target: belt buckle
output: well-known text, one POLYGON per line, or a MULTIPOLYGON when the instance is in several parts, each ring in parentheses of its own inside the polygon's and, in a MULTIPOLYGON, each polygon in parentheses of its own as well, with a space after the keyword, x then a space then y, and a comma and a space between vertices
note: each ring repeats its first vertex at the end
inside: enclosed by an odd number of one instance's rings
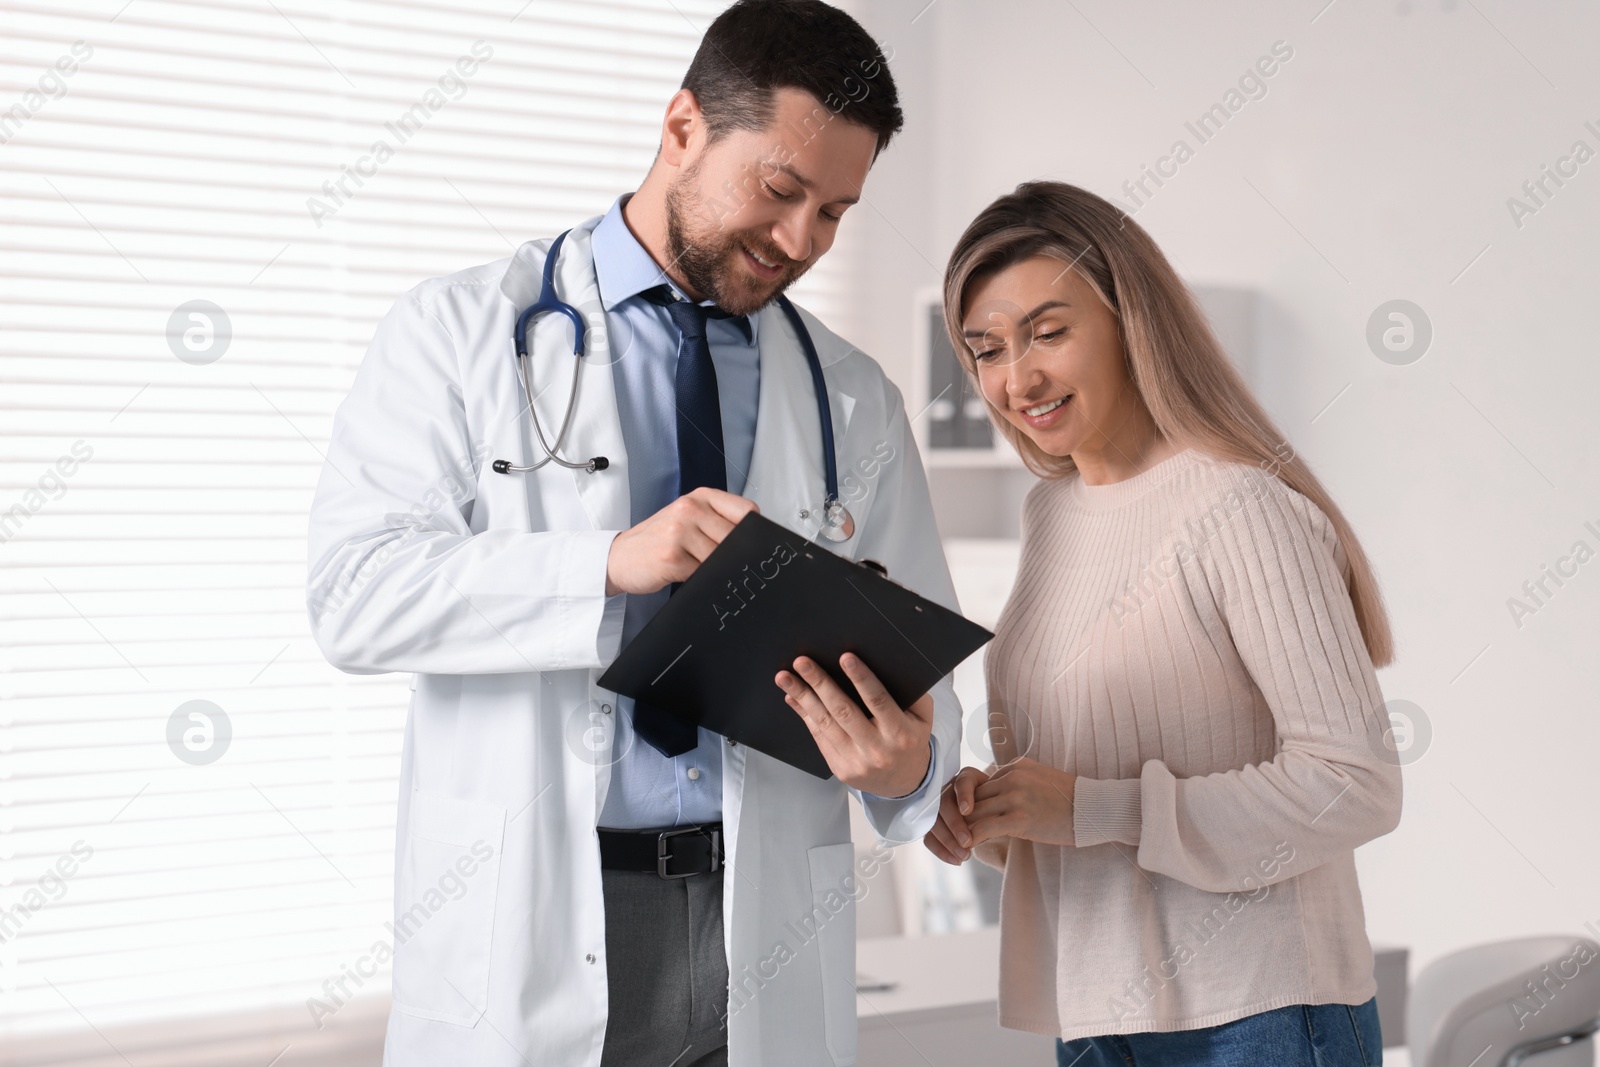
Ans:
POLYGON ((661 879, 681 879, 700 873, 712 873, 720 868, 721 832, 718 828, 690 827, 663 831, 659 834, 657 844, 657 873, 661 879), (668 873, 668 861, 674 857, 668 850, 668 839, 688 835, 709 836, 710 854, 710 868, 706 871, 691 871, 680 873, 668 873))

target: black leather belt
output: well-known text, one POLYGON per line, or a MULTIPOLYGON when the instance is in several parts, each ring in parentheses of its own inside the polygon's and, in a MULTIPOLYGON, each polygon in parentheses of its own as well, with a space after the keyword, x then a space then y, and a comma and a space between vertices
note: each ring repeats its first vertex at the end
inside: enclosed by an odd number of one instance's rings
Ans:
POLYGON ((640 830, 613 830, 599 827, 598 832, 602 868, 608 870, 639 871, 653 872, 663 879, 673 879, 718 871, 723 864, 722 823, 640 830))

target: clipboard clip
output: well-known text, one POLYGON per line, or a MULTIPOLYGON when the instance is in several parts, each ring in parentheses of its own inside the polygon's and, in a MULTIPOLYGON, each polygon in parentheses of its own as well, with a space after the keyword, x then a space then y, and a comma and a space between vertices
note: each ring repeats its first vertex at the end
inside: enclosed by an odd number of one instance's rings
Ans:
MULTIPOLYGON (((883 581, 893 582, 897 585, 901 585, 901 589, 907 588, 895 581, 890 575, 890 569, 875 560, 856 560, 856 566, 863 566, 879 576, 883 577, 883 581)), ((917 611, 922 611, 922 608, 917 608, 917 611)))
MULTIPOLYGON (((857 560, 857 565, 872 571, 901 588, 905 588, 903 584, 889 577, 888 568, 880 561, 868 559, 857 560)), ((914 605, 914 611, 921 613, 922 609, 920 605, 914 605)))

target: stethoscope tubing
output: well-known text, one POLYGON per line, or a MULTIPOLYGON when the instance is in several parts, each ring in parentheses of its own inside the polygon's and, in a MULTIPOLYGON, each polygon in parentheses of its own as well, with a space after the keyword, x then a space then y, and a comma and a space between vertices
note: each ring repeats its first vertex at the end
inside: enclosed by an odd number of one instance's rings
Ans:
MULTIPOLYGON (((547 252, 542 271, 541 291, 537 300, 518 315, 513 331, 518 372, 537 439, 546 457, 533 465, 519 466, 497 459, 492 466, 499 473, 531 473, 551 462, 570 469, 603 470, 609 465, 603 456, 576 462, 563 459, 558 455, 568 431, 573 416, 586 336, 586 324, 577 308, 559 299, 556 292, 555 272, 560 250, 570 230, 557 236, 547 252), (527 335, 538 315, 555 311, 568 318, 574 327, 573 355, 578 358, 565 415, 554 442, 546 442, 535 408, 527 335)), ((813 381, 822 436, 825 490, 824 515, 831 515, 838 504, 838 488, 833 426, 825 379, 815 344, 799 312, 785 294, 776 298, 801 343, 813 381)))
POLYGON ((810 333, 798 311, 786 295, 779 294, 777 302, 788 318, 804 349, 814 386, 824 448, 823 452, 825 491, 824 510, 830 509, 838 500, 838 490, 834 435, 827 389, 819 357, 810 333))

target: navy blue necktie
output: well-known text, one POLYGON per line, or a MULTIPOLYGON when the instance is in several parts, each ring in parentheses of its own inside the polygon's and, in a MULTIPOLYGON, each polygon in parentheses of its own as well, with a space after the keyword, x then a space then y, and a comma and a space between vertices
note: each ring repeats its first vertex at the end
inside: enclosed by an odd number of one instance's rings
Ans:
POLYGON ((720 405, 715 369, 706 335, 708 308, 680 299, 667 306, 667 310, 680 332, 681 340, 676 369, 677 446, 679 466, 679 495, 685 495, 702 486, 723 490, 727 487, 720 405))
MULTIPOLYGON (((677 448, 680 496, 704 486, 726 491, 727 486, 721 414, 716 374, 706 335, 707 319, 731 317, 728 312, 675 298, 669 287, 661 286, 641 294, 647 299, 665 306, 680 335, 676 369, 677 448)), ((636 733, 665 756, 674 757, 695 748, 698 742, 697 728, 654 706, 636 700, 633 721, 636 733)))

